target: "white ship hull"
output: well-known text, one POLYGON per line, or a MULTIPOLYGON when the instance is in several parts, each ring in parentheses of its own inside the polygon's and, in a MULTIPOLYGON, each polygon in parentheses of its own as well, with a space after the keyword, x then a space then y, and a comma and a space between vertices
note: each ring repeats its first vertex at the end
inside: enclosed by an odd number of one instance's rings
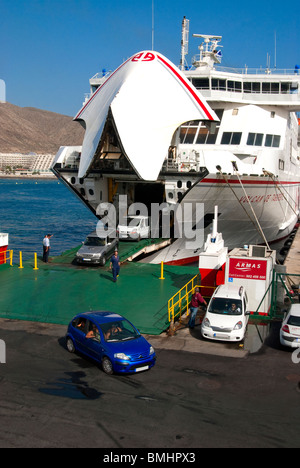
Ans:
MULTIPOLYGON (((245 177, 241 180, 243 188, 237 178, 233 176, 229 179, 231 189, 220 175, 214 174, 209 174, 189 192, 182 203, 204 203, 204 221, 208 216, 211 221, 215 206, 218 205, 218 229, 222 234, 225 245, 229 250, 246 245, 266 244, 262 232, 269 243, 277 241, 286 237, 290 234, 298 220, 298 203, 291 203, 291 200, 299 200, 299 190, 300 182, 290 181, 274 182, 268 178, 245 177), (244 188, 247 194, 245 197, 244 188), (289 198, 290 203, 286 203, 289 198)), ((183 238, 176 239, 172 244, 161 251, 144 260, 151 263, 186 264, 197 261, 199 255, 203 250, 205 240, 212 229, 212 223, 208 224, 201 238, 202 243, 198 248, 190 249, 186 248, 187 239, 183 238)))

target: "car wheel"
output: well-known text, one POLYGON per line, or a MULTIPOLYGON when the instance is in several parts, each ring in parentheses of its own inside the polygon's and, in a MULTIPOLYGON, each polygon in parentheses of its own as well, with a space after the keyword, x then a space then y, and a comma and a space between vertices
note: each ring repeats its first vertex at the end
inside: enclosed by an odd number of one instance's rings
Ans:
POLYGON ((106 256, 105 255, 101 257, 100 261, 100 265, 103 266, 105 265, 106 261, 106 256))
POLYGON ((102 360, 102 367, 105 373, 109 375, 113 374, 113 368, 111 360, 107 357, 104 357, 102 360))
POLYGON ((68 337, 66 341, 67 350, 71 353, 74 353, 75 352, 75 348, 73 340, 69 337, 68 337))

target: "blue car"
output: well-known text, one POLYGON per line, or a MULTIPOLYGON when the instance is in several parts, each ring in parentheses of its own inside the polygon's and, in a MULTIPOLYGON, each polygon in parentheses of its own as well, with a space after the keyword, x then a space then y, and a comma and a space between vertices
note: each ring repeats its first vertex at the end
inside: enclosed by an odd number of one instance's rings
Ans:
POLYGON ((107 311, 96 311, 92 312, 86 312, 75 316, 68 326, 66 337, 66 343, 68 351, 72 353, 77 352, 81 353, 100 363, 103 369, 107 374, 120 373, 132 373, 147 370, 154 366, 156 359, 156 355, 153 348, 134 326, 125 318, 118 314, 107 311))

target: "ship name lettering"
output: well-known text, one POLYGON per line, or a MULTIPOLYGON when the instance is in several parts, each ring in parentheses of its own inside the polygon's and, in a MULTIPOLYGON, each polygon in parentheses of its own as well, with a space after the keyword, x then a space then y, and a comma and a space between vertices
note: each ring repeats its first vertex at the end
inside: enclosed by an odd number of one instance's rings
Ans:
POLYGON ((145 52, 141 52, 137 54, 130 60, 133 62, 141 61, 145 62, 152 61, 155 59, 155 55, 153 53, 149 52, 143 53, 145 52))

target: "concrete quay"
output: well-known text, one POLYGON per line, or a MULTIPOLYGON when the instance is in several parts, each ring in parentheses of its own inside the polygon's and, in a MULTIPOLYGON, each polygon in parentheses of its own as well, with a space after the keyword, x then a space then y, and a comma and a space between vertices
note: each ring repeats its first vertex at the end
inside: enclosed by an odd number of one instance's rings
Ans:
POLYGON ((290 274, 300 274, 300 229, 298 229, 289 250, 283 265, 287 266, 286 267, 286 272, 290 274))

